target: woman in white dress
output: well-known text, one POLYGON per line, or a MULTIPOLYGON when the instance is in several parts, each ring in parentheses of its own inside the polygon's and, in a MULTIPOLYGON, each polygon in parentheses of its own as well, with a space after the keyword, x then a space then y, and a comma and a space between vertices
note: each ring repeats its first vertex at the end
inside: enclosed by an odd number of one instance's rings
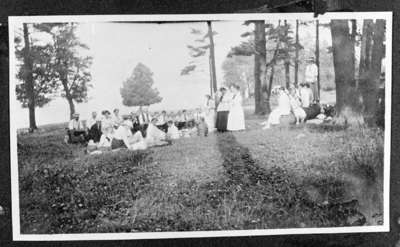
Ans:
POLYGON ((108 110, 103 110, 105 111, 102 111, 103 118, 101 120, 101 131, 104 132, 106 131, 104 130, 110 126, 113 127, 114 125, 114 123, 112 119, 111 114, 108 110))
POLYGON ((272 111, 268 117, 267 121, 262 123, 262 125, 266 125, 262 128, 264 129, 268 129, 273 125, 278 125, 280 122, 280 117, 283 115, 288 115, 291 113, 291 109, 290 100, 285 88, 281 87, 278 91, 278 106, 272 111))
POLYGON ((229 111, 227 128, 229 131, 233 131, 244 130, 245 128, 245 124, 244 113, 242 105, 242 97, 240 92, 240 88, 238 85, 234 85, 232 86, 231 87, 232 97, 230 111, 229 111))
POLYGON ((208 131, 211 132, 213 132, 215 128, 215 120, 216 122, 215 115, 215 102, 210 95, 206 95, 206 100, 204 108, 205 121, 208 127, 208 131))
POLYGON ((292 88, 288 91, 290 92, 289 95, 290 104, 292 112, 294 115, 296 119, 296 124, 298 124, 304 121, 306 117, 306 113, 302 107, 301 108, 301 103, 298 95, 295 88, 292 88))

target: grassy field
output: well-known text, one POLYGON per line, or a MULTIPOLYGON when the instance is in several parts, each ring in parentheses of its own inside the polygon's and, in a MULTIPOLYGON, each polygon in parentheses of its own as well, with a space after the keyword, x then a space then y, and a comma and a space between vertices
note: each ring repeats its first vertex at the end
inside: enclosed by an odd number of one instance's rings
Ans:
POLYGON ((212 135, 205 138, 189 138, 177 140, 171 145, 138 152, 125 150, 98 155, 88 155, 84 153, 84 146, 63 144, 63 126, 46 126, 46 130, 39 133, 18 135, 21 228, 23 233, 119 232, 210 230, 337 226, 382 224, 382 210, 383 132, 375 129, 345 129, 341 127, 326 125, 319 126, 309 125, 261 130, 258 123, 263 119, 247 114, 247 131, 212 135))

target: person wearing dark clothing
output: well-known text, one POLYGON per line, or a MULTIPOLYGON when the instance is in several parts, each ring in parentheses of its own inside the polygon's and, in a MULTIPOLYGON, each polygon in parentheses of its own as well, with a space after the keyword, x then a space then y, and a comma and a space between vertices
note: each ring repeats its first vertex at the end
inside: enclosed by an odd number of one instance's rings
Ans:
POLYGON ((162 111, 162 112, 158 119, 157 126, 158 128, 166 133, 167 133, 168 129, 168 127, 166 111, 162 111))
POLYGON ((84 125, 79 119, 79 115, 78 113, 74 113, 73 116, 68 125, 67 131, 67 135, 65 139, 66 142, 69 143, 82 143, 86 142, 86 137, 87 139, 86 132, 84 125))
POLYGON ((333 105, 325 104, 327 105, 323 105, 323 112, 326 116, 327 117, 332 117, 332 118, 334 117, 336 113, 335 111, 335 107, 333 105))
POLYGON ((178 119, 178 120, 176 124, 176 125, 179 131, 180 130, 181 130, 187 127, 189 121, 189 117, 186 110, 184 110, 179 114, 178 119))
POLYGON ((142 133, 143 137, 146 137, 148 125, 149 125, 150 119, 151 117, 147 108, 146 111, 144 111, 142 109, 142 107, 139 107, 139 110, 137 114, 138 116, 138 121, 140 126, 140 130, 142 133))
POLYGON ((228 95, 227 94, 227 89, 225 88, 220 88, 220 95, 217 106, 216 128, 219 132, 223 132, 227 131, 227 126, 229 113, 230 107, 230 100, 228 95))
POLYGON ((306 113, 306 116, 305 121, 316 118, 321 112, 321 106, 318 104, 314 103, 315 104, 311 104, 309 107, 305 107, 303 108, 306 113))
POLYGON ((376 114, 376 123, 378 127, 384 128, 385 124, 385 88, 379 88, 378 91, 377 103, 376 114))
POLYGON ((88 132, 88 140, 92 140, 96 143, 98 143, 100 140, 102 134, 101 127, 101 121, 99 120, 94 124, 92 125, 88 132))
POLYGON ((131 118, 132 124, 133 126, 131 130, 132 130, 132 133, 135 133, 141 129, 140 126, 139 122, 139 118, 136 114, 132 113, 131 114, 131 118))

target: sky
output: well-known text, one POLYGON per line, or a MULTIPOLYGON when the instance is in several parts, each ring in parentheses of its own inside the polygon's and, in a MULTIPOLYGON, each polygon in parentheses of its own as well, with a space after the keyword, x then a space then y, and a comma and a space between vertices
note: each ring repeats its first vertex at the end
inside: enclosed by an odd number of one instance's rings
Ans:
MULTIPOLYGON (((122 84, 131 74, 135 66, 140 62, 149 67, 153 71, 154 87, 158 89, 162 98, 162 102, 151 106, 150 109, 155 111, 166 110, 175 110, 198 107, 204 103, 204 95, 209 93, 209 82, 208 55, 201 57, 196 60, 200 65, 199 70, 190 75, 184 76, 180 75, 181 70, 193 60, 189 55, 187 45, 191 45, 198 37, 190 33, 192 28, 201 29, 204 33, 208 30, 206 23, 174 23, 160 24, 138 23, 86 23, 78 24, 77 35, 80 41, 88 45, 90 49, 81 53, 83 55, 89 55, 93 57, 93 63, 90 70, 92 75, 91 87, 88 93, 89 98, 87 103, 76 104, 76 108, 82 119, 87 119, 92 111, 101 111, 107 109, 111 111, 115 108, 119 108, 121 113, 127 113, 137 109, 123 106, 120 91, 122 84)), ((215 55, 218 86, 222 84, 223 78, 222 64, 230 49, 246 39, 239 36, 244 32, 253 30, 253 26, 245 26, 242 21, 222 21, 213 23, 213 29, 218 33, 215 37, 215 55)), ((36 113, 37 125, 65 122, 69 120, 69 108, 67 102, 64 98, 56 98, 42 108, 37 108, 36 113)), ((18 106, 17 112, 17 128, 23 128, 29 126, 28 110, 18 106)), ((300 38, 314 34, 315 27, 301 27, 300 38)), ((320 30, 321 42, 330 41, 330 33, 326 30, 320 30)), ((315 44, 304 44, 307 48, 312 49, 315 44)))

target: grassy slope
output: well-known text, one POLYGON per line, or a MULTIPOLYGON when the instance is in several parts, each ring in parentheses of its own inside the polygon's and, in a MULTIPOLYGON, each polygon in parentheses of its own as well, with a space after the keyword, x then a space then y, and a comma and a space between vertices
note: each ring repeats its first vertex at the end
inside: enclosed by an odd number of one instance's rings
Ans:
POLYGON ((383 142, 381 132, 373 130, 343 130, 328 126, 324 127, 301 126, 289 129, 274 129, 263 132, 258 125, 260 118, 247 115, 248 131, 231 134, 213 135, 206 138, 191 138, 178 140, 170 146, 156 148, 140 152, 123 151, 93 156, 83 154, 84 147, 62 144, 63 131, 53 126, 50 131, 31 135, 20 135, 18 139, 19 147, 21 211, 21 224, 23 233, 76 232, 154 231, 189 230, 248 229, 261 228, 335 226, 347 225, 349 216, 359 209, 367 218, 367 224, 375 224, 372 215, 382 213, 381 207, 383 142), (356 198, 360 204, 350 206, 345 211, 334 204, 356 198))

